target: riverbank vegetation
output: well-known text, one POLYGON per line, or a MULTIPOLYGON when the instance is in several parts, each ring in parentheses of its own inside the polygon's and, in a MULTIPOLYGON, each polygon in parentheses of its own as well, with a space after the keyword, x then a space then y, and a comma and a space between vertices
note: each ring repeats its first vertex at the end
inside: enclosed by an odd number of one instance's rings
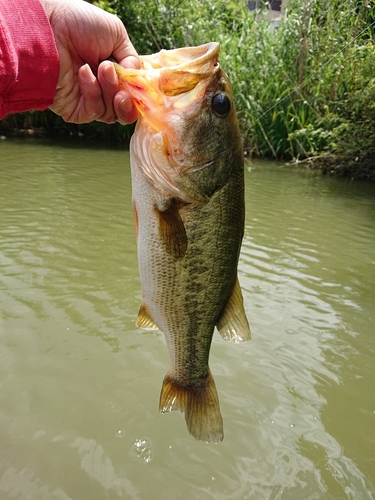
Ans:
MULTIPOLYGON (((267 14, 267 5, 254 13, 248 10, 246 0, 149 0, 142 2, 135 0, 101 0, 93 2, 118 15, 123 21, 135 46, 139 53, 151 53, 161 49, 199 44, 214 40, 221 43, 221 62, 232 82, 240 125, 246 151, 250 155, 293 161, 313 162, 327 171, 360 177, 375 178, 375 53, 374 38, 375 4, 370 0, 288 0, 284 15, 276 27, 267 14)), ((16 121, 29 120, 31 126, 112 139, 128 139, 132 132, 132 127, 108 126, 98 123, 82 126, 64 124, 50 112, 28 114, 7 119, 16 121)))

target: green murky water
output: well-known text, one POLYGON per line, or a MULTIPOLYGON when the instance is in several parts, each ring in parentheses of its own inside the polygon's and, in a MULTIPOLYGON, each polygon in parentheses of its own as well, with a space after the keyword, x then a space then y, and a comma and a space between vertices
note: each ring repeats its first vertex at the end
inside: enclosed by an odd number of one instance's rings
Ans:
POLYGON ((269 500, 375 499, 375 185, 319 177, 307 170, 253 163, 246 172, 247 222, 239 269, 253 340, 245 345, 229 345, 215 333, 211 354, 211 368, 217 385, 225 429, 225 441, 215 446, 196 441, 188 433, 181 413, 158 414, 159 390, 168 365, 168 353, 162 333, 138 331, 134 324, 140 301, 131 201, 129 161, 127 151, 55 145, 41 141, 1 141, 0 146, 0 499, 44 500, 161 499, 269 500))

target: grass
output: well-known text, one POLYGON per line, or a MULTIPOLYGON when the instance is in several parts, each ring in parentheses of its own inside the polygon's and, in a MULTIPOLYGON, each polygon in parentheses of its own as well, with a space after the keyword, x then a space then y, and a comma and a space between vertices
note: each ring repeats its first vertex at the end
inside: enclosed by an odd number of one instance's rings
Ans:
POLYGON ((356 159, 357 166, 361 163, 357 158, 365 158, 368 164, 373 153, 372 133, 375 116, 374 99, 375 95, 374 64, 375 57, 373 23, 375 19, 375 8, 372 2, 353 0, 289 0, 286 14, 277 29, 272 29, 269 21, 248 11, 245 1, 182 0, 178 1, 150 0, 145 4, 130 1, 112 0, 109 4, 123 19, 136 47, 142 52, 149 52, 186 45, 197 45, 214 39, 221 44, 221 62, 233 85, 237 111, 245 147, 250 154, 289 160, 303 160, 307 158, 324 158, 351 163, 356 159))

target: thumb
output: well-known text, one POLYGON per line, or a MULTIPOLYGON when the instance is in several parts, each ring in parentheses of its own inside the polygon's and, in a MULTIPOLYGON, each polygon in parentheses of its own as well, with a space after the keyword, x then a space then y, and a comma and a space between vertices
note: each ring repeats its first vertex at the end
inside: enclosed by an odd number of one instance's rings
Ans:
POLYGON ((141 63, 140 60, 138 56, 130 55, 121 60, 119 60, 119 64, 125 68, 138 69, 142 68, 141 67, 141 63))

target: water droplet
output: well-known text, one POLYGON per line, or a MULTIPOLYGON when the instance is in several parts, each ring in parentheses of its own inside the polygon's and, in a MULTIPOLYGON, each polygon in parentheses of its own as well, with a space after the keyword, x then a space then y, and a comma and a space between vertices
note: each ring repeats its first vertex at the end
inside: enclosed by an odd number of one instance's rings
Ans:
POLYGON ((152 457, 151 449, 150 445, 147 441, 146 439, 140 439, 140 438, 135 440, 133 444, 132 449, 130 455, 134 458, 143 462, 148 463, 151 461, 152 457))

